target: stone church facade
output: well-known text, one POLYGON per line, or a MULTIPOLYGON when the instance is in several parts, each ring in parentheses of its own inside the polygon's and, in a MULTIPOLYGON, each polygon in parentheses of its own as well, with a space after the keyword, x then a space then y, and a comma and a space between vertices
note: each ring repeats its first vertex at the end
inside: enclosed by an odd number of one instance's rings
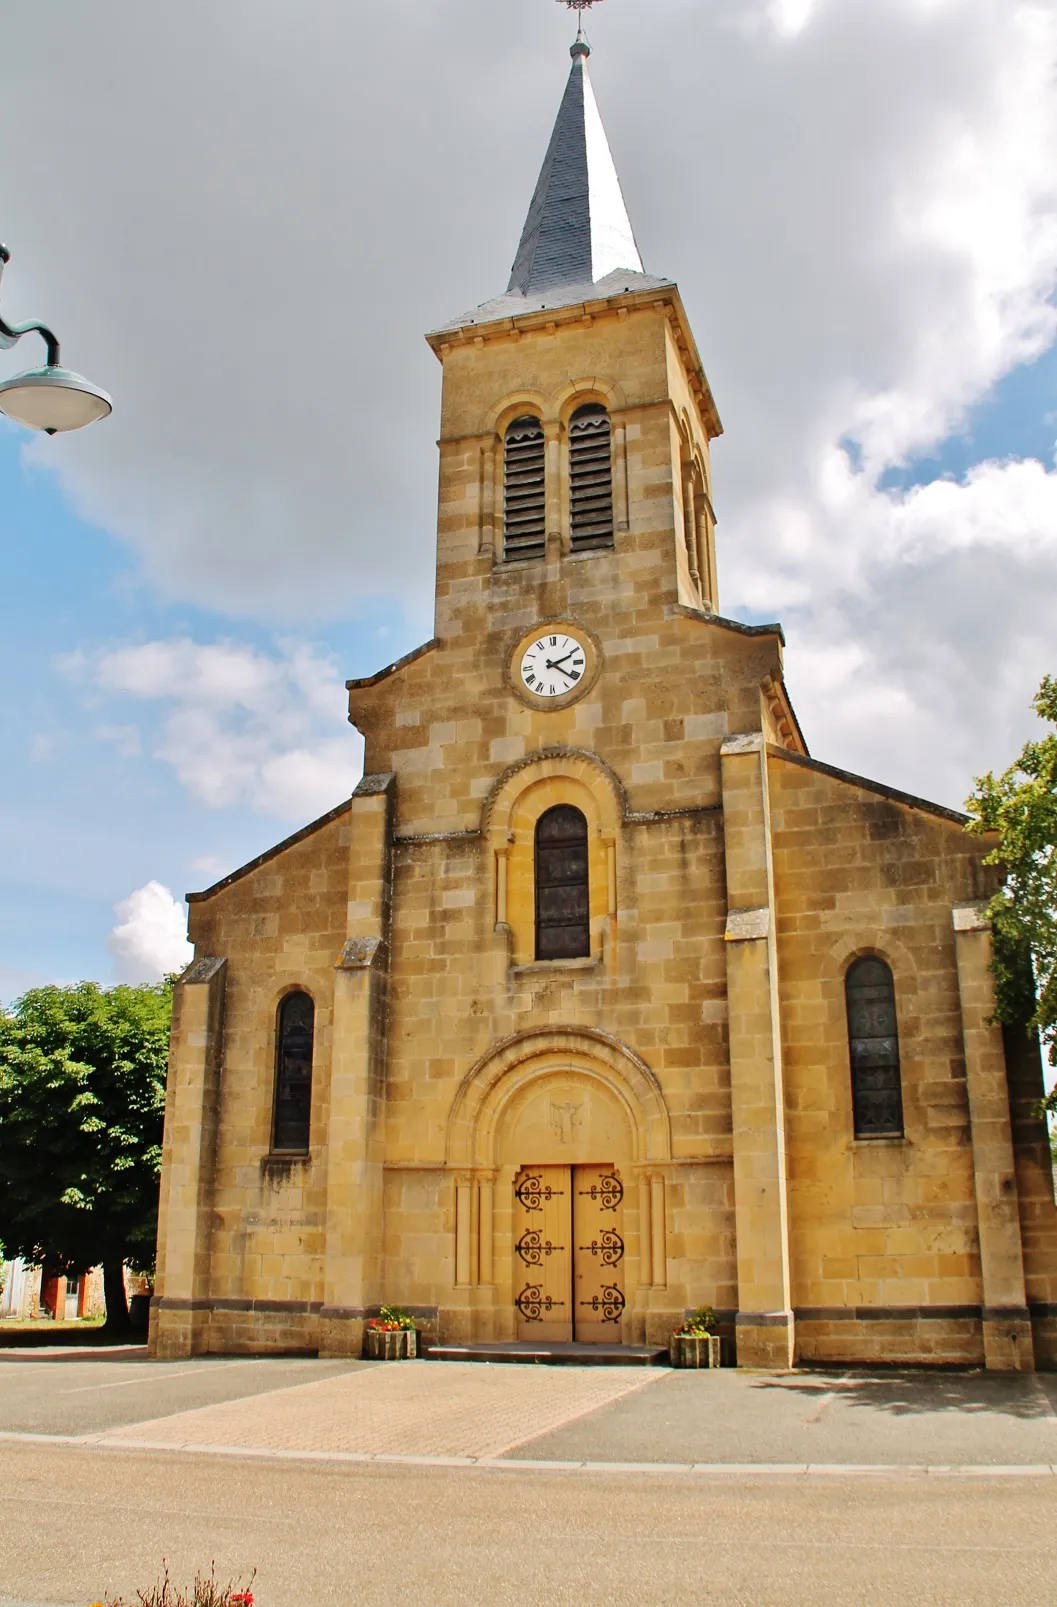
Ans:
POLYGON ((283 1349, 358 1355, 365 1321, 384 1302, 407 1305, 433 1339, 662 1345, 688 1309, 714 1305, 739 1365, 782 1368, 801 1362, 946 1362, 1026 1369, 1057 1364, 1057 1224, 1037 1054, 1024 1036, 993 1027, 985 852, 960 815, 811 758, 784 688, 781 627, 740 625, 719 613, 710 450, 722 428, 676 285, 643 271, 579 45, 507 294, 428 336, 443 369, 435 638, 350 691, 350 718, 366 739, 365 777, 349 801, 190 902, 196 958, 176 988, 151 1351, 161 1357, 283 1349))

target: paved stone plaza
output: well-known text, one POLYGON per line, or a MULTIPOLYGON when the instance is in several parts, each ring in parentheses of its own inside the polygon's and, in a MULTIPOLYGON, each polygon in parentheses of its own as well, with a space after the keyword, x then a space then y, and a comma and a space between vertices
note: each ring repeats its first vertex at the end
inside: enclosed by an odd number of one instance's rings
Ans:
POLYGON ((259 1607, 391 1602, 639 1604, 684 1601, 688 1588, 735 1603, 950 1603, 1013 1607, 1052 1600, 1057 1572, 1057 1378, 1044 1375, 675 1373, 670 1370, 211 1358, 162 1366, 130 1351, 0 1353, 0 1460, 3 1466, 5 1554, 0 1603, 80 1604, 152 1582, 164 1555, 181 1578, 215 1559, 225 1576, 256 1569, 259 1607))

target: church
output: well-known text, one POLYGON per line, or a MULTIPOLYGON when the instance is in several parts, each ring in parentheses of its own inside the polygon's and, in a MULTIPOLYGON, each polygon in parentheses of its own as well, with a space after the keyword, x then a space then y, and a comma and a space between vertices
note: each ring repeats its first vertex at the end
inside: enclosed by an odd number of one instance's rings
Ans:
POLYGON ((740 624, 720 612, 711 455, 721 422, 676 283, 645 272, 596 102, 581 37, 506 292, 427 336, 443 371, 434 637, 399 661, 349 685, 349 719, 365 738, 365 773, 351 799, 188 902, 195 959, 176 986, 150 1351, 157 1357, 280 1351, 359 1356, 365 1323, 385 1302, 410 1309, 428 1346, 502 1345, 661 1348, 692 1309, 715 1307, 728 1362, 762 1370, 816 1364, 952 1364, 1023 1370, 1057 1366, 1057 1218, 1036 1048, 992 1023, 989 842, 966 833, 964 816, 812 757, 784 686, 781 626, 740 624))

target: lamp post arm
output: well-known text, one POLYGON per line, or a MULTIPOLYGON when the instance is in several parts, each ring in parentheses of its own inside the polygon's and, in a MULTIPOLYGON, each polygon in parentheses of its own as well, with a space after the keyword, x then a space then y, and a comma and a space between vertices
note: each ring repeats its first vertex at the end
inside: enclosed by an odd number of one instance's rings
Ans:
MULTIPOLYGON (((58 339, 50 328, 39 322, 33 321, 10 325, 0 315, 0 349, 7 349, 14 346, 25 334, 38 333, 44 341, 47 349, 47 363, 49 367, 58 367, 60 363, 60 348, 58 339)), ((10 259, 10 251, 0 243, 0 278, 6 264, 10 259)))
POLYGON ((48 327, 39 322, 28 322, 9 326, 0 316, 0 348, 6 349, 14 346, 23 335, 31 333, 39 333, 44 341, 47 349, 47 363, 49 367, 60 367, 60 347, 58 339, 48 327))

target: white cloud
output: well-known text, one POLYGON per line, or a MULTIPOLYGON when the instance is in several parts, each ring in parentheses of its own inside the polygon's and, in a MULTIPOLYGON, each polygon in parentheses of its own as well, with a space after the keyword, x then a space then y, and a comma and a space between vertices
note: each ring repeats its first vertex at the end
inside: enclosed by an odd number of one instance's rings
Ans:
MULTIPOLYGON (((177 11, 114 0, 72 10, 60 0, 15 0, 6 19, 0 95, 23 139, 4 194, 13 262, 4 283, 12 313, 44 310, 65 335, 67 358, 115 391, 118 410, 105 426, 36 446, 87 514, 127 539, 163 590, 218 608, 282 620, 356 613, 371 594, 400 594, 429 630, 438 372, 419 331, 503 287, 560 92, 569 20, 560 8, 490 7, 484 28, 480 0, 408 0, 401 14, 398 73, 374 69, 393 54, 391 14, 362 0, 187 2, 177 11)), ((878 490, 885 470, 938 441, 1003 374, 1053 341, 1057 222, 1057 0, 653 0, 647 12, 604 7, 593 20, 595 82, 648 269, 679 276, 728 433, 715 450, 723 606, 784 617, 790 634, 789 675, 811 743, 821 755, 959 801, 974 770, 1007 759, 1026 724, 1033 683, 1054 658, 1042 599, 1053 583, 1049 478, 1031 465, 990 465, 965 484, 900 496, 878 490), (862 471, 851 473, 840 443, 856 440, 862 471)), ((237 649, 185 651, 178 684, 172 642, 124 663, 130 690, 170 705, 161 751, 197 797, 213 806, 240 801, 300 819, 345 769, 341 746, 287 666, 269 670, 237 649), (278 689, 280 732, 269 732, 268 688, 278 689)))
POLYGON ((202 645, 187 639, 171 639, 105 652, 91 662, 91 675, 97 689, 163 705, 165 712, 154 755, 171 766, 191 796, 211 810, 242 805, 283 820, 304 821, 325 812, 349 795, 361 772, 362 742, 346 724, 346 693, 333 663, 302 643, 283 643, 274 657, 237 643, 202 645))
POLYGON ((108 936, 107 947, 115 961, 116 981, 135 984, 158 981, 168 973, 182 970, 193 958, 193 946, 188 942, 186 908, 165 885, 153 880, 113 906, 119 921, 108 936))
POLYGON ((230 867, 226 861, 215 855, 204 855, 193 858, 190 862, 190 868, 195 871, 217 879, 223 876, 230 867))

